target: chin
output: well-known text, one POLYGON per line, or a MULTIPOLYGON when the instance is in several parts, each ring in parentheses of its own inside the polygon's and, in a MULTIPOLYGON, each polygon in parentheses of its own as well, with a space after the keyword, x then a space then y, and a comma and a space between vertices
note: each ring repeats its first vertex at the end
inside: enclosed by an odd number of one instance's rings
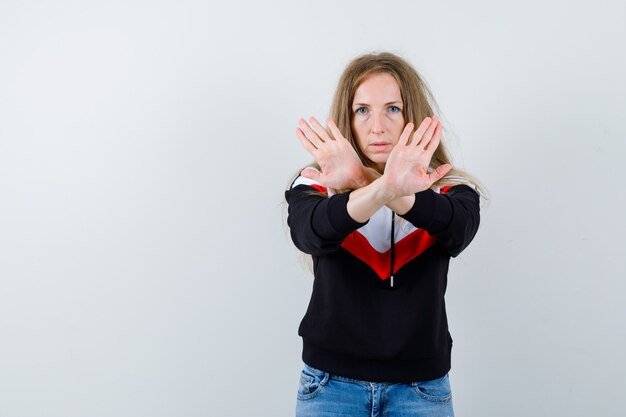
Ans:
POLYGON ((376 164, 376 165, 380 165, 384 166, 385 165, 388 158, 388 155, 380 156, 379 154, 378 156, 370 157, 370 160, 376 164))

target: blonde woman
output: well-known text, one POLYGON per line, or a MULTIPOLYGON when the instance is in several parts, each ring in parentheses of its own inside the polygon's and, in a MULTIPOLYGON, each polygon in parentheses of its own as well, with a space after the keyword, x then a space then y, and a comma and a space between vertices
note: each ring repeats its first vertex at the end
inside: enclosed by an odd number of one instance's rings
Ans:
POLYGON ((444 297, 450 258, 458 255, 473 239, 479 224, 479 196, 477 182, 466 173, 452 168, 449 156, 441 140, 443 126, 433 111, 434 101, 429 90, 413 67, 400 57, 389 53, 361 55, 349 64, 340 78, 326 128, 314 118, 299 121, 296 133, 305 150, 315 158, 316 165, 304 169, 285 194, 288 205, 288 223, 294 245, 313 258, 314 283, 310 303, 297 333, 303 338, 303 367, 298 388, 296 413, 298 417, 319 416, 453 416, 449 378, 452 339, 448 330, 444 297))

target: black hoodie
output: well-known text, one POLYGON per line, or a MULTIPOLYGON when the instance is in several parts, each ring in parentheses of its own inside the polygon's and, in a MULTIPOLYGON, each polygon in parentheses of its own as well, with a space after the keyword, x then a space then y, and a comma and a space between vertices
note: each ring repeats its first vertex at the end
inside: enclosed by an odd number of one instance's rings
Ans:
POLYGON ((348 193, 334 195, 313 181, 300 176, 285 194, 288 205, 288 222, 293 242, 299 250, 312 255, 315 278, 310 303, 297 333, 303 338, 303 361, 314 367, 336 375, 374 382, 411 382, 435 379, 449 372, 452 341, 448 328, 444 298, 450 257, 455 257, 471 242, 479 226, 479 194, 471 187, 464 184, 443 188, 437 191, 431 189, 415 194, 415 205, 403 216, 397 215, 384 206, 365 223, 355 222, 347 212, 348 193))

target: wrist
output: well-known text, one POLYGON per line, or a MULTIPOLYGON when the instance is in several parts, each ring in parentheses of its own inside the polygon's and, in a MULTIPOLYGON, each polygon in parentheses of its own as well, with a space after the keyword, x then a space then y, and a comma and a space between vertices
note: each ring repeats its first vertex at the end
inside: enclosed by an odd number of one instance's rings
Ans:
POLYGON ((386 191, 389 195, 393 196, 392 200, 398 198, 405 196, 401 191, 397 189, 398 185, 391 179, 390 179, 388 175, 384 174, 377 179, 380 181, 381 185, 386 191))
POLYGON ((372 181, 370 185, 374 187, 376 199, 386 205, 388 203, 394 200, 399 197, 394 191, 394 190, 385 183, 384 177, 379 177, 372 181))

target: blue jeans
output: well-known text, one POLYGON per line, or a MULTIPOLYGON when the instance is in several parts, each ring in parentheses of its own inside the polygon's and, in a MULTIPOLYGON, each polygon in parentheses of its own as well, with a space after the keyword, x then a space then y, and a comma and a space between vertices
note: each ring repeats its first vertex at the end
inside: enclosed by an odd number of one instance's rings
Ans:
POLYGON ((332 416, 367 417, 377 416, 388 417, 426 416, 433 417, 454 416, 450 384, 448 375, 429 381, 418 381, 410 383, 373 382, 358 380, 335 375, 312 367, 305 363, 300 376, 300 382, 297 395, 296 417, 328 417, 332 416))

